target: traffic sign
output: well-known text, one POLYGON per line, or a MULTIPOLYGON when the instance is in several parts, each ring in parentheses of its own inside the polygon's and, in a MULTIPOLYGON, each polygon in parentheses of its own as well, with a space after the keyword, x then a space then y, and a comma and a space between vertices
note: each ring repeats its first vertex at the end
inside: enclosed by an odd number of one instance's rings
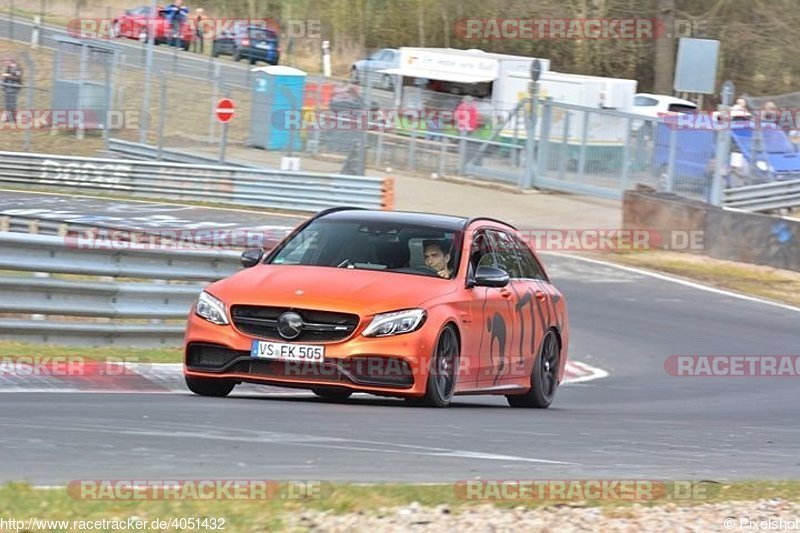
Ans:
POLYGON ((219 122, 225 123, 231 120, 235 113, 235 106, 233 101, 227 98, 222 98, 224 99, 220 99, 215 110, 216 117, 219 122))

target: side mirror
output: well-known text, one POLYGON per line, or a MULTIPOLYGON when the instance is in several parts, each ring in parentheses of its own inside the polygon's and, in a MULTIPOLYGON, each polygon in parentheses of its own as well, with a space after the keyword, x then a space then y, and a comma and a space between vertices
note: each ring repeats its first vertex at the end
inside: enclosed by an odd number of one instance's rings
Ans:
POLYGON ((474 276, 474 286, 493 287, 497 288, 504 287, 509 283, 510 279, 508 273, 501 269, 488 266, 479 266, 474 276))
POLYGON ((243 252, 241 256, 241 262, 244 267, 247 268, 257 265, 260 262, 264 255, 264 250, 260 248, 255 248, 251 249, 248 249, 243 252))

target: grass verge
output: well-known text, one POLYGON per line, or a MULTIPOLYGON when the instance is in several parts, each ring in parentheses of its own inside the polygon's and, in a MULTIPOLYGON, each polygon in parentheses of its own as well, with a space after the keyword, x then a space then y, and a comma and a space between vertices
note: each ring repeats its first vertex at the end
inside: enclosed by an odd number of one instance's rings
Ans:
POLYGON ((664 251, 644 251, 640 252, 604 254, 596 258, 620 264, 668 273, 712 286, 795 306, 800 306, 800 272, 776 269, 772 267, 715 259, 705 256, 684 253, 664 251))
POLYGON ((93 360, 150 363, 182 363, 182 351, 181 347, 147 348, 135 348, 114 346, 102 347, 72 347, 44 344, 32 344, 7 341, 0 341, 0 357, 9 358, 25 357, 38 360, 48 357, 76 356, 93 360))
MULTIPOLYGON (((318 482, 296 482, 294 487, 322 487, 317 496, 290 495, 289 484, 281 484, 279 490, 267 491, 269 498, 248 500, 172 500, 98 501, 79 498, 77 491, 69 492, 65 489, 37 489, 25 483, 10 483, 0 487, 0 516, 22 519, 29 517, 56 520, 125 520, 132 516, 148 521, 173 517, 224 518, 228 531, 248 531, 269 530, 281 527, 283 516, 309 510, 338 514, 355 513, 375 513, 381 510, 402 507, 415 502, 428 507, 446 505, 454 512, 472 506, 489 503, 501 508, 536 508, 555 505, 577 507, 625 508, 639 502, 612 498, 595 501, 577 500, 545 501, 535 498, 498 502, 489 502, 479 499, 467 499, 450 484, 433 485, 387 484, 364 486, 318 482)), ((672 498, 655 499, 644 503, 647 507, 671 503, 689 506, 716 502, 774 500, 800 501, 800 481, 748 481, 725 483, 702 482, 718 487, 702 496, 690 497, 680 501, 672 498)))

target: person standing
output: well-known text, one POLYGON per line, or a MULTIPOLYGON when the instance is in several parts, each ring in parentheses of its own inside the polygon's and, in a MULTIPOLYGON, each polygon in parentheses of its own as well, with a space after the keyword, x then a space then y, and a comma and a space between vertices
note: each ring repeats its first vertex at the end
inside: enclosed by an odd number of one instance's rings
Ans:
POLYGON ((202 54, 204 53, 204 22, 206 19, 203 8, 198 8, 195 10, 194 25, 194 29, 195 33, 193 42, 192 43, 192 51, 202 54))
POLYGON ((5 100, 5 104, 3 116, 5 121, 16 122, 17 106, 17 102, 18 94, 22 86, 23 72, 21 67, 15 59, 11 59, 2 75, 2 83, 5 100))
POLYGON ((170 25, 171 29, 171 46, 178 46, 182 44, 181 29, 189 12, 188 8, 183 5, 183 0, 176 0, 165 9, 166 18, 170 25))

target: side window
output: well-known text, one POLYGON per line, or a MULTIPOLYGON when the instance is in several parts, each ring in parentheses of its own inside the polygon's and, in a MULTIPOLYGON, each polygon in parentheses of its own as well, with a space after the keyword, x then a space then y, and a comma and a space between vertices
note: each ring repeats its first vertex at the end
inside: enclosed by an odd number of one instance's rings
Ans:
POLYGON ((470 268, 473 274, 479 266, 496 266, 496 260, 489 240, 485 231, 479 229, 473 236, 470 252, 470 268))
POLYGON ((501 231, 493 230, 489 232, 495 243, 498 267, 504 270, 508 273, 510 278, 521 278, 522 277, 519 261, 517 257, 516 243, 512 239, 510 235, 501 231))
POLYGON ((536 259, 529 247, 518 236, 514 235, 512 237, 516 248, 520 263, 522 277, 532 279, 543 280, 547 281, 547 278, 541 266, 536 259))

